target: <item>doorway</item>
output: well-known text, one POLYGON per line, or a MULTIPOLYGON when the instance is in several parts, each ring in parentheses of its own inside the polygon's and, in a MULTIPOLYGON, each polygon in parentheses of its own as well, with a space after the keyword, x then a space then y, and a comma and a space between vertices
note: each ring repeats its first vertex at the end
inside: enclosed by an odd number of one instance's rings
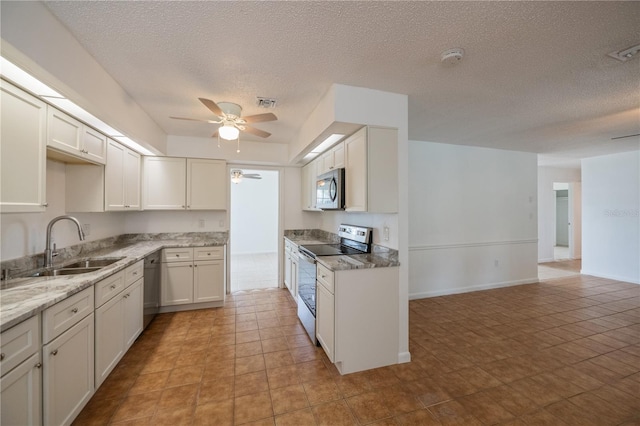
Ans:
POLYGON ((581 182, 563 183, 554 182, 553 186, 555 197, 555 225, 554 248, 554 260, 581 259, 581 182))
POLYGON ((256 289, 275 288, 279 285, 278 255, 279 209, 280 174, 278 170, 253 169, 232 167, 230 171, 232 175, 230 186, 230 288, 231 292, 256 289), (234 178, 235 169, 241 172, 234 178))

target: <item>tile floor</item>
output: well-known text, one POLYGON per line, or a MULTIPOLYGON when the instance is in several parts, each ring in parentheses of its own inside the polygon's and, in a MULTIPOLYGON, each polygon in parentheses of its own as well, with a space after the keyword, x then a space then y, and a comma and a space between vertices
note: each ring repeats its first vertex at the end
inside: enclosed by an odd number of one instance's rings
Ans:
POLYGON ((413 362, 340 377, 321 350, 311 345, 295 315, 295 304, 285 289, 238 292, 230 296, 224 308, 160 315, 136 342, 76 420, 76 425, 109 424, 146 425, 179 424, 342 425, 374 424, 379 425, 640 425, 640 286, 586 276, 575 276, 541 283, 410 301, 410 348, 413 362))
POLYGON ((232 254, 230 259, 231 279, 231 291, 273 288, 278 287, 278 252, 271 253, 241 254, 232 254))
POLYGON ((558 278, 580 275, 581 267, 581 259, 572 260, 570 259, 566 259, 558 261, 548 262, 538 264, 538 279, 543 281, 558 278))

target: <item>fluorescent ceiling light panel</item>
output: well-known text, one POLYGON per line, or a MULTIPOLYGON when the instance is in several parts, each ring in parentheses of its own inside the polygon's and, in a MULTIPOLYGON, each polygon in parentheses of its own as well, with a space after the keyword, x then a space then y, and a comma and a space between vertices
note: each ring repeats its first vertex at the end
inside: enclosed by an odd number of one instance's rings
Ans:
POLYGON ((94 128, 106 135, 118 141, 141 154, 155 156, 156 154, 145 148, 128 137, 122 136, 122 132, 118 131, 73 102, 29 74, 5 58, 0 56, 0 75, 11 81, 26 90, 42 98, 48 103, 57 107, 61 110, 94 128))
POLYGON ((7 79, 36 95, 41 96, 62 98, 63 96, 59 93, 24 71, 3 57, 0 57, 0 74, 7 79))
POLYGON ((344 134, 340 134, 334 133, 327 137, 327 138, 311 151, 311 153, 317 154, 316 155, 321 153, 331 146, 337 142, 345 136, 344 134))

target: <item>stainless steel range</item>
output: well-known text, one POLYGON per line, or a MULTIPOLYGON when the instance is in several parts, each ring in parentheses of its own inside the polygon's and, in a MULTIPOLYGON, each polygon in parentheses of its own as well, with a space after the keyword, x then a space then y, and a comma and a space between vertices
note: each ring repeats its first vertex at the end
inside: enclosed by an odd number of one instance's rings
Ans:
POLYGON ((316 257, 321 256, 348 255, 370 253, 372 244, 372 228, 341 224, 337 233, 341 237, 340 244, 327 244, 303 245, 299 247, 298 282, 298 316, 312 341, 317 344, 315 332, 316 326, 316 300, 317 296, 316 281, 316 257))

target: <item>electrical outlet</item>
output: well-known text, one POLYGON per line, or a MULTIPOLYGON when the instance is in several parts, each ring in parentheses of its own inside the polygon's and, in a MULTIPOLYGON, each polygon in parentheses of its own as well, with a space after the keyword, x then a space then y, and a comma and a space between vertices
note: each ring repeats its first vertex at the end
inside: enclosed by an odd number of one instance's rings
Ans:
POLYGON ((198 222, 198 227, 200 228, 204 228, 205 226, 205 220, 203 219, 199 219, 198 222))
POLYGON ((384 241, 389 241, 389 237, 390 231, 388 226, 384 226, 383 231, 383 235, 384 241))
POLYGON ((91 224, 86 223, 88 224, 83 224, 82 226, 84 233, 85 236, 90 236, 91 234, 91 224))

